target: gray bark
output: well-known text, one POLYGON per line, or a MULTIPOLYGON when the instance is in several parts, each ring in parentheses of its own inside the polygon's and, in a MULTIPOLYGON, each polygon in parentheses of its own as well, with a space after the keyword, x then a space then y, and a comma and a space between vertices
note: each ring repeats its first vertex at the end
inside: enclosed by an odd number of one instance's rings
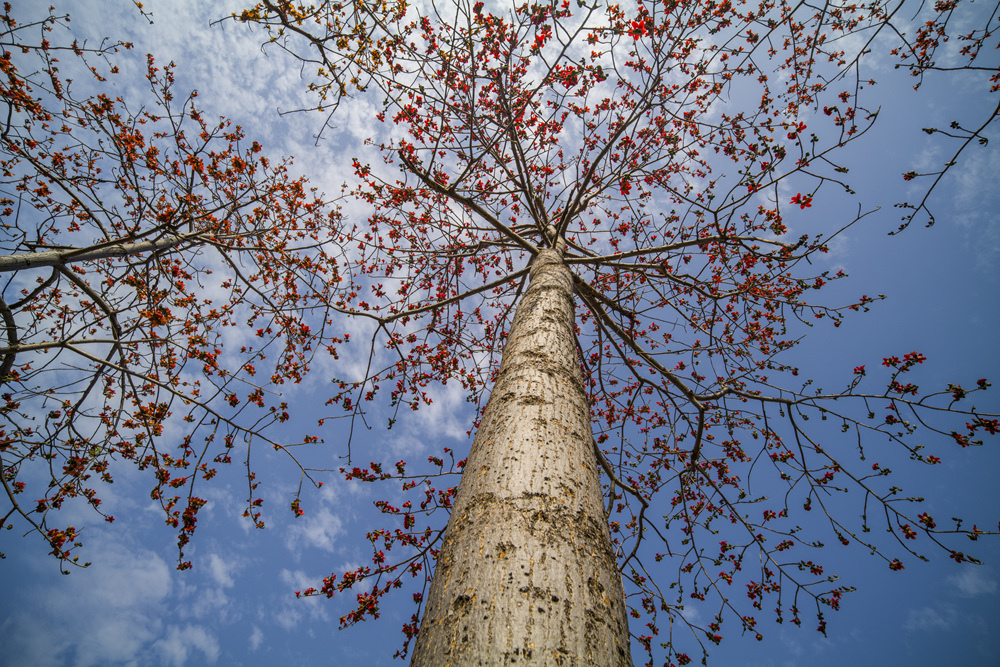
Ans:
POLYGON ((183 235, 168 235, 155 239, 133 242, 123 240, 104 243, 85 248, 56 249, 0 256, 0 273, 30 269, 65 265, 69 263, 79 263, 103 259, 139 255, 172 248, 201 235, 202 232, 183 235))
POLYGON ((574 313, 572 276, 556 251, 543 249, 532 264, 530 285, 517 308, 496 381, 463 473, 441 550, 411 662, 413 666, 520 665, 631 665, 630 642, 622 585, 604 512, 587 399, 580 373, 573 329, 574 313))

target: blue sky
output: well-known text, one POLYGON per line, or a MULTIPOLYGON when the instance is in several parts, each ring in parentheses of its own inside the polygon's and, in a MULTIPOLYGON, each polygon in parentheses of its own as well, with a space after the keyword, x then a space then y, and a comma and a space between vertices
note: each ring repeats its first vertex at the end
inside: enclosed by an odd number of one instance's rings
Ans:
MULTIPOLYGON (((87 568, 63 577, 36 539, 7 532, 0 543, 8 558, 0 563, 0 664, 52 666, 139 665, 402 664, 391 657, 401 643, 400 627, 413 612, 404 595, 384 607, 381 621, 339 631, 336 619, 349 608, 337 601, 295 599, 293 591, 315 585, 323 576, 365 563, 369 556, 363 534, 378 523, 375 489, 330 477, 323 489, 304 497, 305 516, 295 521, 286 509, 300 479, 282 460, 262 453, 268 528, 259 532, 240 518, 246 493, 239 466, 224 472, 208 491, 193 546, 186 551, 196 568, 185 573, 174 570, 174 536, 150 505, 147 480, 137 472, 123 473, 103 497, 116 523, 104 525, 72 505, 65 510, 67 523, 85 526, 87 568)), ((891 204, 908 196, 902 172, 941 163, 946 149, 919 128, 981 117, 996 101, 958 76, 933 79, 915 96, 905 75, 879 84, 883 113, 872 137, 853 148, 851 181, 860 204, 884 206, 834 244, 827 262, 851 275, 831 293, 889 295, 865 315, 849 318, 839 330, 817 327, 795 354, 804 372, 838 387, 856 364, 877 365, 883 356, 921 350, 930 360, 919 370, 928 385, 987 377, 996 385, 978 407, 995 413, 1000 402, 1000 350, 994 342, 1000 325, 1000 153, 1000 134, 994 125, 988 149, 972 148, 935 196, 936 226, 915 225, 900 236, 886 236, 900 222, 891 204)), ((858 547, 834 549, 827 560, 857 592, 848 595, 841 612, 829 615, 829 639, 815 632, 809 616, 801 628, 764 624, 764 642, 741 636, 731 625, 725 642, 710 654, 710 664, 839 666, 844 664, 992 666, 1000 662, 1000 539, 973 544, 984 566, 957 566, 940 552, 927 551, 931 563, 908 560, 905 572, 893 573, 858 547)), ((334 193, 345 178, 346 157, 364 154, 363 139, 377 132, 370 103, 345 103, 321 146, 313 146, 319 117, 275 113, 307 104, 296 67, 277 53, 261 54, 261 33, 249 34, 236 24, 209 25, 239 3, 151 0, 143 4, 155 19, 151 26, 126 0, 75 1, 56 7, 72 13, 74 35, 97 41, 106 36, 134 41, 137 51, 123 65, 115 86, 127 98, 142 88, 143 52, 177 63, 180 89, 199 89, 202 107, 240 123, 272 153, 296 155, 296 166, 321 188, 334 193)), ((995 439, 978 450, 949 451, 941 467, 906 471, 907 490, 922 491, 934 516, 962 515, 992 526, 1000 509, 1000 457, 995 439)), ((471 414, 461 392, 451 385, 437 390, 433 407, 414 413, 392 430, 367 430, 353 447, 390 460, 425 457, 443 445, 466 451, 471 414)), ((791 222, 804 227, 833 226, 846 209, 816 206, 791 222)), ((336 466, 343 422, 333 421, 325 448, 312 453, 317 465, 336 466)), ((338 374, 362 365, 364 350, 346 353, 338 374)), ((322 392, 323 380, 313 378, 300 392, 322 392)), ((714 611, 692 607, 688 613, 710 616, 714 611)))

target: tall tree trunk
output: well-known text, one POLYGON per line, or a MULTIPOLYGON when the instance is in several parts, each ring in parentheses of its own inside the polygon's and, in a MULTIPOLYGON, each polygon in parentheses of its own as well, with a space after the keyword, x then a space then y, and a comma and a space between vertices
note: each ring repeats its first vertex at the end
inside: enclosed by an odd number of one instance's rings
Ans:
POLYGON ((437 564, 411 663, 416 666, 508 665, 631 665, 629 637, 622 586, 604 513, 588 407, 573 333, 574 313, 572 276, 556 250, 542 250, 532 263, 530 284, 516 311, 499 372, 463 474, 437 564))

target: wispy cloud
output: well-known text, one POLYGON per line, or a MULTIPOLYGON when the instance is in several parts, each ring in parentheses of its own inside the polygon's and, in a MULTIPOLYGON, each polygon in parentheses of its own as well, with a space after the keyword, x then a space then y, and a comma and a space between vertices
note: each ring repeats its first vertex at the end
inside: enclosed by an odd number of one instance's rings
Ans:
POLYGON ((306 619, 329 622, 328 607, 323 604, 324 600, 314 597, 296 598, 291 594, 291 590, 300 590, 316 585, 321 578, 316 576, 309 575, 300 570, 292 571, 284 568, 279 574, 279 578, 286 588, 287 594, 281 596, 269 609, 273 618, 266 619, 268 623, 273 623, 288 631, 301 631, 306 619))
POLYGON ((298 552, 302 546, 307 546, 322 549, 333 553, 339 537, 345 532, 341 518, 333 513, 329 508, 321 507, 309 512, 289 526, 286 538, 286 547, 294 553, 298 552))
POLYGON ((165 663, 177 667, 182 667, 195 652, 200 652, 208 663, 215 663, 218 658, 220 651, 218 641, 202 627, 188 625, 182 628, 175 626, 169 627, 166 636, 155 643, 154 647, 164 658, 165 663))
POLYGON ((264 634, 258 626, 254 625, 248 641, 251 650, 255 651, 262 645, 264 638, 264 634))
MULTIPOLYGON (((28 601, 18 613, 9 617, 0 630, 4 659, 13 664, 37 665, 41 667, 71 663, 79 667, 88 667, 136 660, 161 634, 164 628, 160 619, 171 585, 171 572, 164 560, 155 553, 142 549, 130 549, 121 544, 104 542, 99 553, 93 552, 94 564, 86 570, 75 572, 61 581, 59 586, 37 586, 29 592, 28 601)), ((43 562, 37 567, 52 567, 51 562, 43 562)))
MULTIPOLYGON (((976 146, 968 149, 961 159, 961 170, 956 176, 951 218, 964 229, 966 245, 975 257, 976 268, 984 272, 994 272, 1000 257, 1000 218, 995 213, 1000 200, 996 195, 995 179, 1000 170, 1000 156, 995 151, 987 152, 976 146)), ((990 137, 995 141, 1000 137, 990 137)))
POLYGON ((947 580, 956 587, 960 595, 964 597, 974 597, 982 595, 992 595, 997 593, 998 587, 997 580, 992 576, 992 572, 981 567, 970 567, 966 568, 959 574, 949 576, 947 580))
POLYGON ((909 610, 903 627, 909 631, 944 630, 950 630, 955 627, 958 621, 958 614, 952 606, 944 606, 939 608, 925 607, 909 610))
POLYGON ((225 560, 215 553, 209 555, 207 562, 208 571, 213 580, 222 588, 230 588, 235 584, 232 576, 232 572, 235 567, 235 562, 231 560, 225 560))

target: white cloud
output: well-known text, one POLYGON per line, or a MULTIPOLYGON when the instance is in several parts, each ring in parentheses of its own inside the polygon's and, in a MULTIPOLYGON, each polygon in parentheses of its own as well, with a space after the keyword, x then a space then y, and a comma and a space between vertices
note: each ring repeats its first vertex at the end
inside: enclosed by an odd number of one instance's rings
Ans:
POLYGON ((258 626, 254 625, 248 642, 251 650, 256 651, 262 644, 264 637, 263 633, 258 626))
POLYGON ((1000 170, 1000 159, 995 152, 985 152, 978 146, 971 146, 963 154, 953 176, 954 186, 953 207, 950 212, 952 220, 963 228, 967 247, 974 255, 977 269, 988 273, 994 271, 1000 254, 1000 222, 994 212, 998 202, 994 188, 995 176, 1000 170))
POLYGON ((324 506, 312 511, 307 511, 305 515, 297 520, 289 527, 286 539, 286 547, 294 553, 298 552, 302 546, 309 546, 333 552, 339 536, 344 534, 343 521, 329 509, 324 506))
POLYGON ((924 607, 909 610, 904 625, 905 629, 911 631, 923 631, 935 629, 940 630, 950 630, 955 626, 958 620, 958 615, 954 608, 947 606, 938 608, 924 607))
POLYGON ((325 621, 329 620, 325 599, 318 597, 309 597, 297 598, 292 594, 291 590, 301 590, 317 585, 321 578, 308 575, 301 570, 291 571, 284 568, 279 574, 279 578, 283 584, 287 586, 288 594, 281 596, 276 604, 271 604, 272 618, 273 622, 287 631, 300 632, 305 619, 325 621))
MULTIPOLYGON (((59 580, 57 585, 37 585, 30 595, 31 602, 9 618, 0 629, 0 644, 4 645, 4 658, 16 663, 44 666, 65 664, 70 656, 75 667, 87 667, 135 660, 162 631, 160 616, 171 586, 171 571, 159 555, 144 549, 129 549, 121 544, 113 543, 87 553, 95 560, 91 567, 59 580)), ((52 562, 45 561, 35 567, 52 567, 52 562)), ((102 544, 101 540, 94 540, 93 547, 102 544)))
POLYGON ((463 441, 468 438, 467 431, 471 428, 473 416, 466 399, 468 392, 456 381, 444 386, 433 386, 427 392, 432 401, 430 405, 423 405, 409 417, 410 435, 426 441, 431 433, 434 439, 442 437, 463 441))
POLYGON ((231 572, 235 565, 232 560, 226 561, 216 554, 212 553, 207 560, 207 565, 208 571, 213 580, 222 588, 231 588, 234 584, 231 572))
POLYGON ((282 569, 278 576, 282 583, 291 588, 299 588, 297 589, 307 588, 311 585, 314 579, 300 570, 293 571, 286 569, 282 569))
MULTIPOLYGON (((391 430, 385 432, 385 438, 382 442, 393 460, 421 461, 429 454, 441 456, 443 446, 450 447, 454 452, 455 463, 465 458, 473 440, 468 431, 473 427, 474 411, 471 404, 467 401, 468 391, 457 382, 450 382, 446 385, 433 385, 426 390, 432 401, 429 405, 421 404, 416 412, 405 406, 400 411, 399 423, 391 430)), ((445 456, 445 467, 450 467, 451 461, 445 456)))
POLYGON ((997 580, 991 576, 989 571, 977 566, 976 567, 968 566, 959 574, 948 576, 948 582, 955 585, 961 595, 965 597, 973 597, 981 595, 991 595, 996 593, 998 589, 997 580))
POLYGON ((189 604, 188 610, 193 617, 200 619, 208 618, 229 620, 235 614, 239 615, 239 608, 231 605, 228 597, 222 589, 209 587, 200 591, 194 601, 189 604))
POLYGON ((210 663, 214 663, 218 658, 220 651, 218 641, 202 627, 188 625, 183 628, 175 626, 170 626, 167 631, 166 636, 155 643, 154 647, 163 657, 165 663, 179 667, 184 665, 195 650, 203 654, 204 658, 210 663))

